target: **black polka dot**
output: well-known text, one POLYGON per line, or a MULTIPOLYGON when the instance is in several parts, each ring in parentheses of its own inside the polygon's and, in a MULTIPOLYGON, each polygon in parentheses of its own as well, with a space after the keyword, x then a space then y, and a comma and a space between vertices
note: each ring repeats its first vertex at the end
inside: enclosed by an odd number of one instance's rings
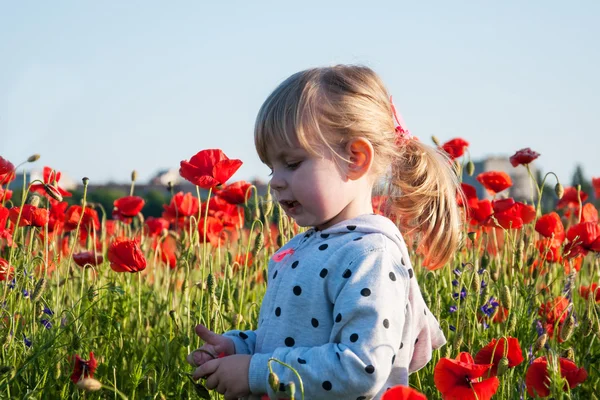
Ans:
POLYGON ((326 249, 328 248, 328 244, 324 243, 326 244, 323 244, 319 246, 319 250, 321 250, 321 251, 326 249))
POLYGON ((395 276, 394 272, 390 272, 389 274, 389 278, 393 281, 396 281, 396 274, 395 276))
POLYGON ((395 360, 396 356, 395 354, 392 358, 392 366, 395 362, 395 360))
POLYGON ((278 273, 277 269, 273 275, 273 279, 275 279, 278 273))
POLYGON ((343 273, 342 277, 347 279, 348 277, 349 279, 352 274, 351 270, 347 269, 343 272, 343 273))
POLYGON ((400 349, 404 348, 403 347, 403 342, 401 342, 400 349))
POLYGON ((409 274, 409 277, 412 278, 413 278, 414 274, 414 272, 412 268, 408 270, 409 274))
POLYGON ((357 228, 356 227, 355 225, 348 225, 347 228, 348 230, 353 231, 357 228))
POLYGON ((360 293, 361 293, 362 296, 367 297, 371 295, 371 290, 367 288, 363 288, 365 289, 362 289, 360 293))
POLYGON ((405 262, 404 257, 401 257, 401 263, 404 267, 405 266, 405 262))
POLYGON ((358 237, 357 237, 353 239, 354 241, 358 241, 362 239, 364 237, 360 236, 358 237))
POLYGON ((416 337, 415 344, 417 343, 419 339, 417 338, 416 337))
POLYGON ((306 360, 302 359, 303 358, 298 358, 297 360, 299 364, 306 364, 306 360))
POLYGON ((302 291, 301 287, 299 286, 295 286, 293 289, 293 293, 297 296, 301 295, 302 291))
POLYGON ((295 340, 291 337, 287 337, 285 340, 285 345, 289 347, 293 347, 295 343, 295 340))
POLYGON ((353 343, 357 341, 359 336, 358 335, 357 333, 352 333, 350 337, 350 341, 353 342, 353 343))
POLYGON ((312 326, 316 328, 319 326, 319 323, 317 319, 316 318, 312 318, 311 321, 312 326))
POLYGON ((388 319, 384 319, 383 324, 383 325, 386 329, 389 328, 389 321, 388 319))
POLYGON ((365 371, 369 374, 370 374, 374 373, 375 369, 376 368, 372 365, 368 365, 365 367, 365 371))
POLYGON ((325 239, 329 237, 331 235, 329 234, 322 233, 321 236, 321 238, 325 239))
POLYGON ((336 351, 336 355, 338 359, 339 361, 341 358, 340 354, 337 352, 336 351))
POLYGON ((322 384, 323 389, 327 390, 325 391, 329 391, 332 389, 332 385, 331 382, 327 381, 324 381, 322 384))
POLYGON ((335 322, 338 323, 342 320, 342 316, 341 313, 338 313, 335 319, 335 322))
POLYGON ((328 272, 328 270, 324 268, 324 269, 321 270, 319 275, 320 275, 321 278, 325 278, 327 276, 328 272))
POLYGON ((294 261, 291 266, 292 269, 295 269, 298 265, 299 261, 294 261))
POLYGON ((239 332, 239 336, 243 339, 244 339, 244 340, 248 338, 248 335, 244 332, 239 332))
POLYGON ((285 385, 284 383, 280 383, 279 387, 279 391, 281 392, 285 392, 285 385))
POLYGON ((278 306, 275 310, 275 314, 278 318, 281 314, 281 308, 279 307, 278 306))

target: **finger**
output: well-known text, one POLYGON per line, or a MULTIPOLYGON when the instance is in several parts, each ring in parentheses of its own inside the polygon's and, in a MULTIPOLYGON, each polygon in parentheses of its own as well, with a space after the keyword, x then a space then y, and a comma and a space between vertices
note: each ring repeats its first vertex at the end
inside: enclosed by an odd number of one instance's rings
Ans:
POLYGON ((220 340, 221 336, 211 331, 204 326, 200 324, 198 324, 195 328, 196 333, 204 342, 212 344, 216 344, 219 343, 219 338, 220 340))
POLYGON ((206 362, 197 368, 192 375, 192 378, 195 380, 199 379, 203 377, 211 374, 216 371, 217 368, 220 362, 220 360, 216 359, 218 360, 211 360, 206 362))
POLYGON ((198 367, 203 364, 218 357, 214 355, 216 348, 210 344, 209 346, 203 346, 195 350, 186 357, 187 362, 194 367, 198 367))
POLYGON ((219 380, 217 375, 215 374, 211 374, 205 381, 205 387, 210 390, 212 390, 216 388, 219 384, 219 380))

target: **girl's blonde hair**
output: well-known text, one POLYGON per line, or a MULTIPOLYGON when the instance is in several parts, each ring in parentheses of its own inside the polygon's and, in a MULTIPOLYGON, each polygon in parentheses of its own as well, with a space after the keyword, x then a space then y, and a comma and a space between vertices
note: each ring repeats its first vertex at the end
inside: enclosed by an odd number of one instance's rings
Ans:
POLYGON ((398 142, 390 97, 380 78, 369 68, 361 66, 340 65, 331 67, 309 69, 292 75, 277 87, 263 104, 258 114, 255 127, 255 145, 261 161, 268 165, 267 149, 271 146, 300 146, 313 155, 322 155, 323 147, 330 150, 342 160, 346 160, 344 150, 347 143, 355 138, 364 138, 370 141, 374 150, 372 173, 375 178, 386 176, 388 181, 389 213, 397 216, 400 228, 409 234, 417 233, 426 256, 426 265, 431 269, 442 267, 453 255, 459 244, 461 228, 461 214, 457 206, 456 197, 460 186, 450 160, 442 152, 415 139, 402 140, 398 142))

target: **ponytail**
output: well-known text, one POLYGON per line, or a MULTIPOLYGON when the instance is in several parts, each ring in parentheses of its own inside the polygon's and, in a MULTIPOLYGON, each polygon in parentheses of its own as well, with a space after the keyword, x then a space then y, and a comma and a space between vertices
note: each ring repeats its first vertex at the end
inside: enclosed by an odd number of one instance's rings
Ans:
POLYGON ((390 181, 390 212, 398 217, 400 228, 409 234, 416 233, 420 242, 419 247, 424 250, 426 256, 424 263, 427 268, 432 270, 440 268, 451 259, 459 245, 461 230, 461 214, 458 208, 456 198, 460 190, 459 182, 452 165, 452 161, 442 152, 415 139, 403 140, 398 149, 397 156, 392 164, 392 175, 390 181))

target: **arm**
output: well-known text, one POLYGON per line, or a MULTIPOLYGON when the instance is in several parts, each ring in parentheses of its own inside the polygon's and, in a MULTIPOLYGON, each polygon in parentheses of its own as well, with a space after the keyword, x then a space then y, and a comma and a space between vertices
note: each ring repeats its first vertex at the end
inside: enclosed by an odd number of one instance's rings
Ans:
POLYGON ((226 332, 222 335, 232 340, 234 344, 235 348, 235 354, 248 354, 250 355, 254 353, 255 346, 256 342, 256 335, 255 331, 251 330, 242 331, 238 330, 233 330, 226 332))

